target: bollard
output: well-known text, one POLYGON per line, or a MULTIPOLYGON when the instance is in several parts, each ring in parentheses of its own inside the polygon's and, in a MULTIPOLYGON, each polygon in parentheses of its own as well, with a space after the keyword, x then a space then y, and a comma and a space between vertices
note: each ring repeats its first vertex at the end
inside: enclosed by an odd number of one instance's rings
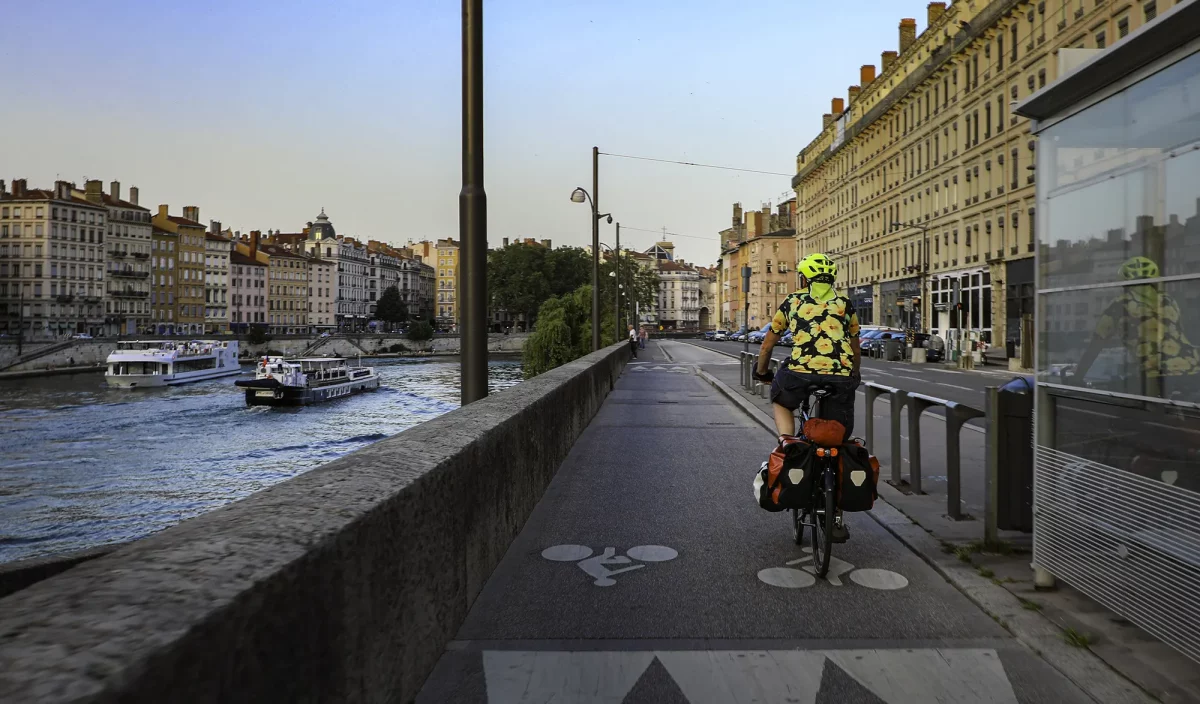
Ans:
POLYGON ((741 384, 744 389, 749 390, 753 381, 753 366, 751 354, 744 352, 739 353, 741 365, 741 384))
POLYGON ((897 393, 899 389, 882 385, 874 382, 865 382, 863 386, 865 390, 865 440, 868 448, 874 448, 874 419, 873 414, 874 402, 880 395, 897 393))
POLYGON ((941 400, 910 392, 908 403, 909 419, 908 417, 909 435, 910 489, 916 494, 923 494, 920 443, 920 417, 928 407, 939 404, 941 400))

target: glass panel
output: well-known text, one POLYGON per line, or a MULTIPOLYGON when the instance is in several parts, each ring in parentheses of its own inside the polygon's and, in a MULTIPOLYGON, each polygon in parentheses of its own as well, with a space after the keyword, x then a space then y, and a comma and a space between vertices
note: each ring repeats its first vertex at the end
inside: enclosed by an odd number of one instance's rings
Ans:
POLYGON ((1047 194, 1043 206, 1045 234, 1039 276, 1042 289, 1122 281, 1129 276, 1121 268, 1134 257, 1149 258, 1154 276, 1195 272, 1200 262, 1196 233, 1200 226, 1200 151, 1200 69, 1200 55, 1194 55, 1046 130, 1041 136, 1039 172, 1045 175, 1047 194))
POLYGON ((1186 300, 1195 300, 1200 289, 1200 278, 1155 285, 1140 285, 1050 293, 1039 296, 1040 345, 1039 378, 1044 381, 1137 395, 1153 396, 1200 403, 1200 349, 1194 345, 1200 338, 1200 306, 1186 305, 1186 300))
POLYGON ((1197 450, 1197 440, 1200 436, 1200 415, 1195 410, 1174 408, 1143 402, 1116 399, 1056 396, 1055 430, 1054 445, 1057 449, 1112 467, 1120 468, 1138 475, 1194 491, 1200 491, 1200 454, 1197 450))

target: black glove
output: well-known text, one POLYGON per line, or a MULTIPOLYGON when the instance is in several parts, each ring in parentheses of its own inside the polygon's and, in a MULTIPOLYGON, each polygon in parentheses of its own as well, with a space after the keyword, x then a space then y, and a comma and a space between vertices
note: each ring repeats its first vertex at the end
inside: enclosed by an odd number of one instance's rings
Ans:
POLYGON ((765 383, 772 383, 774 378, 774 373, 770 369, 765 373, 761 374, 755 369, 752 373, 753 378, 758 381, 765 383))

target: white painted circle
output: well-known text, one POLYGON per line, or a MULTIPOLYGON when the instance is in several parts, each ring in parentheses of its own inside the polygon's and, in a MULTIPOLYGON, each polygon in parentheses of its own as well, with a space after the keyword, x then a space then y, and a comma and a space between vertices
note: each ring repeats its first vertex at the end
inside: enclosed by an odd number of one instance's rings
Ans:
POLYGON ((869 568, 854 570, 849 575, 850 580, 861 586, 879 590, 896 590, 908 587, 909 581, 902 575, 889 570, 869 568))
POLYGON ((803 588, 813 586, 816 582, 816 578, 808 572, 784 567, 775 567, 760 570, 757 575, 760 580, 769 585, 784 588, 803 588))
POLYGON ((541 553, 543 558, 553 561, 579 561, 591 556, 593 550, 586 546, 565 544, 550 547, 546 549, 541 553))
POLYGON ((657 562, 666 561, 674 559, 678 556, 678 552, 671 548, 665 546, 651 545, 644 545, 630 548, 627 552, 628 556, 633 559, 646 562, 657 562))

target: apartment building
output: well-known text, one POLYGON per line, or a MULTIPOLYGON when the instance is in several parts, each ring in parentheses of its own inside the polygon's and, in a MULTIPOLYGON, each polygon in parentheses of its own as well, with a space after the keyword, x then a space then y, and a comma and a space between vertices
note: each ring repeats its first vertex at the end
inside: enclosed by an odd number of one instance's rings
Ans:
POLYGON ((435 312, 436 326, 440 328, 448 328, 457 324, 458 320, 457 300, 459 264, 459 242, 453 239, 442 239, 435 242, 425 241, 409 245, 421 256, 423 261, 435 268, 436 278, 436 308, 435 312))
POLYGON ((733 205, 732 226, 720 232, 722 246, 718 290, 721 300, 721 326, 727 329, 760 328, 772 318, 776 309, 786 295, 795 290, 798 284, 796 232, 793 228, 796 201, 792 197, 774 208, 768 204, 762 206, 761 210, 744 212, 740 202, 733 205), (750 266, 750 291, 745 293, 742 268, 750 266))
POLYGON ((169 205, 159 204, 158 213, 151 218, 153 226, 175 236, 174 282, 174 334, 185 335, 201 335, 205 329, 205 254, 206 228, 199 221, 199 208, 195 206, 184 206, 182 216, 169 215, 169 205))
POLYGON ((307 229, 307 239, 303 240, 302 247, 309 255, 335 263, 337 275, 334 318, 337 330, 352 331, 364 330, 368 322, 368 295, 367 290, 370 260, 366 245, 351 238, 337 235, 335 228, 323 209, 307 229))
POLYGON ((233 242, 221 232, 220 222, 212 221, 204 239, 205 253, 204 262, 205 316, 205 331, 209 333, 228 333, 230 329, 229 300, 229 286, 231 257, 233 242))
POLYGON ((236 249, 230 252, 229 304, 230 328, 233 333, 245 333, 253 326, 268 328, 268 265, 264 262, 258 261, 255 251, 248 248, 246 252, 236 250, 237 240, 231 240, 236 249))
POLYGON ((19 334, 28 339, 50 339, 78 332, 100 335, 104 333, 104 252, 107 209, 73 194, 73 184, 58 180, 52 189, 29 189, 25 179, 15 179, 10 192, 0 180, 0 323, 9 334, 19 334))
POLYGON ((337 288, 336 282, 337 266, 335 262, 308 253, 309 263, 309 322, 314 332, 334 332, 337 328, 335 317, 337 288))
MULTIPOLYGON (((258 253, 265 256, 268 269, 268 331, 275 334, 306 334, 310 331, 309 312, 309 293, 312 258, 285 245, 260 242, 257 248, 258 253)), ((251 232, 251 238, 261 237, 260 232, 251 232)))
POLYGON ((152 225, 150 298, 151 302, 151 330, 157 334, 175 334, 176 318, 176 270, 178 251, 178 234, 152 225))
POLYGON ((659 327, 667 331, 699 331, 701 300, 701 279, 698 270, 688 263, 671 259, 659 259, 657 268, 659 280, 659 289, 657 299, 657 315, 659 327))
POLYGON ((106 226, 105 260, 104 321, 103 331, 105 335, 135 334, 149 330, 151 322, 150 280, 151 272, 151 212, 138 204, 138 188, 130 188, 129 200, 122 200, 121 185, 118 181, 111 181, 109 192, 105 193, 99 180, 86 181, 84 191, 73 189, 73 196, 106 208, 108 214, 106 226))
POLYGON ((1012 113, 1011 107, 1056 79, 1065 50, 1104 48, 1174 4, 1171 0, 1117 3, 1110 0, 1010 1, 983 3, 929 3, 925 30, 918 35, 915 19, 900 20, 898 51, 883 51, 879 76, 874 65, 863 65, 846 98, 834 98, 818 137, 800 152, 792 184, 797 194, 799 256, 822 250, 837 259, 857 309, 869 311, 875 322, 937 332, 956 342, 1007 346, 1012 354, 1021 344, 1019 318, 1032 296, 1036 213, 1034 166, 1038 149, 1028 121, 1012 113))

